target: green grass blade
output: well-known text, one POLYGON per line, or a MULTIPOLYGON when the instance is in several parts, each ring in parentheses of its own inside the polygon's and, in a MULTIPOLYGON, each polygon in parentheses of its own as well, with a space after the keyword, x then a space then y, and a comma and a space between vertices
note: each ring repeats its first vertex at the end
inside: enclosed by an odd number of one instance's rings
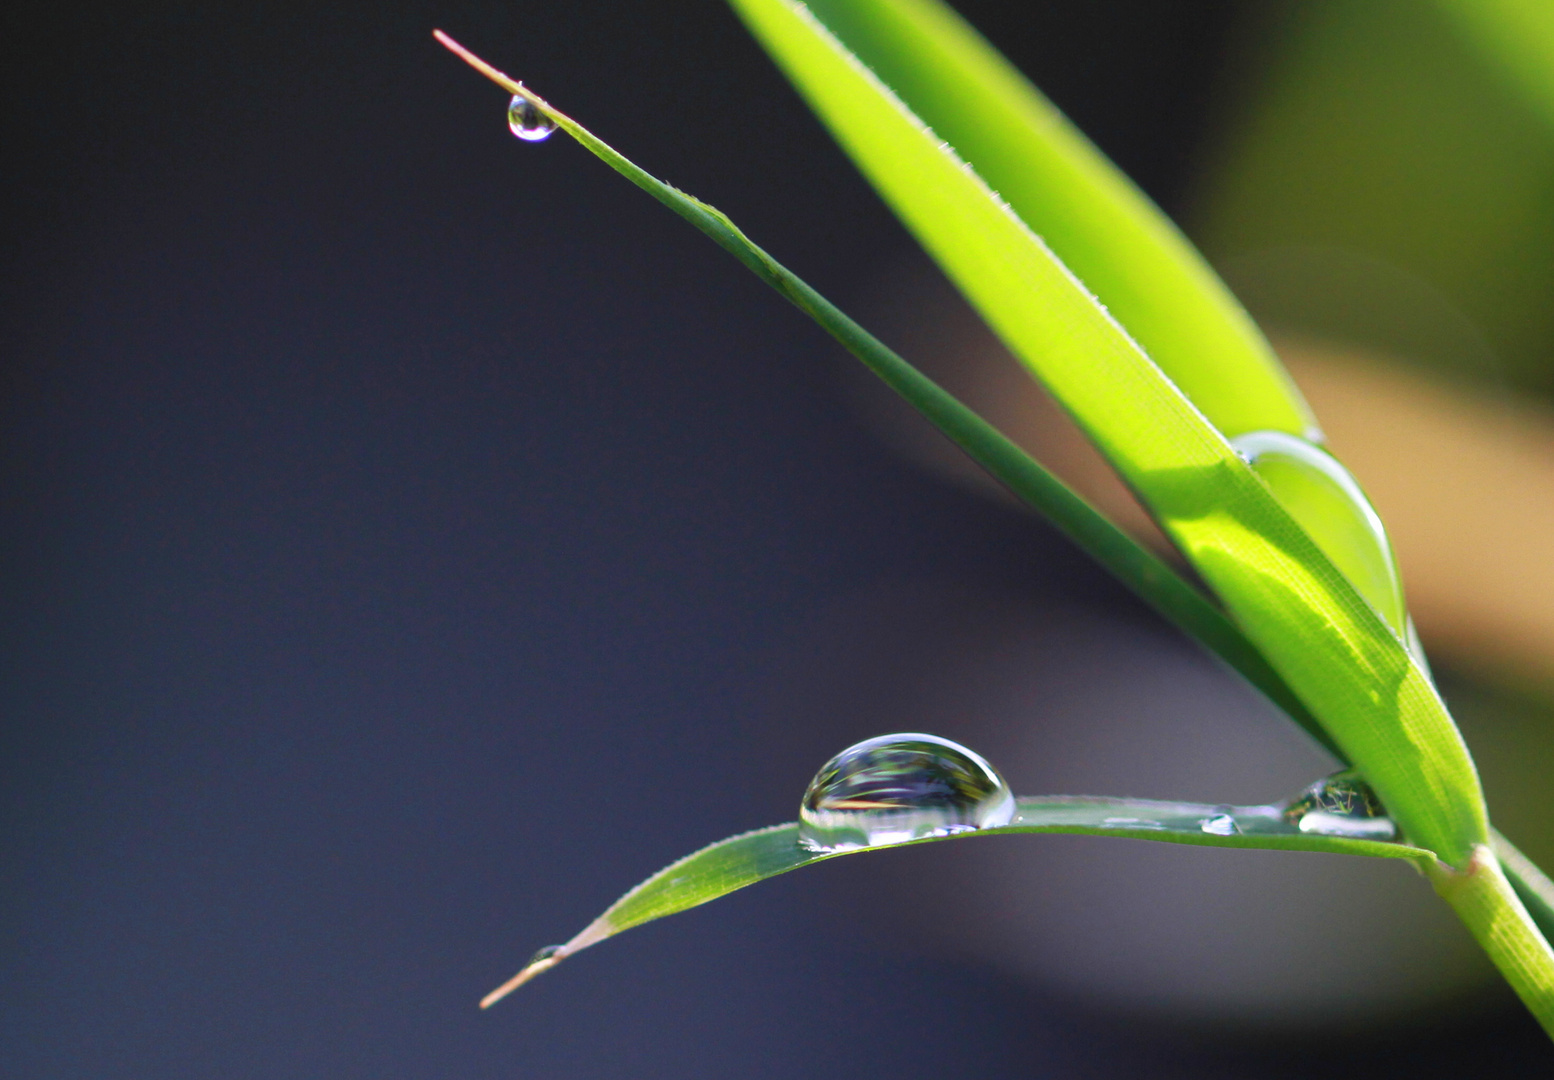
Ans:
POLYGON ((1308 437, 1316 427, 1308 407, 1250 317, 1175 225, 1008 61, 942 0, 810 0, 808 8, 923 121, 959 153, 1092 291, 1212 423, 1229 436, 1273 428, 1308 437))
MULTIPOLYGON (((1271 806, 1239 807, 1120 798, 1044 796, 1019 798, 1015 819, 1009 825, 916 841, 922 843, 1028 833, 1059 833, 1112 837, 1205 846, 1302 851, 1412 860, 1422 867, 1435 863, 1433 852, 1404 844, 1303 833, 1271 806), (1243 830, 1242 835, 1224 836, 1205 832, 1201 823, 1229 812, 1243 830)), ((717 842, 671 864, 629 891, 565 945, 541 951, 531 963, 481 1003, 484 1008, 570 955, 630 928, 704 904, 752 884, 820 861, 883 848, 863 848, 824 854, 811 852, 800 846, 797 822, 748 832, 717 842)))
POLYGON ((1364 774, 1411 838, 1454 865, 1466 865, 1475 845, 1487 842, 1487 820, 1476 770, 1433 684, 1399 639, 1330 563, 1217 431, 1013 212, 802 6, 792 0, 731 0, 738 11, 881 195, 1021 361, 1032 370, 1089 434, 1221 598, 1238 624, 1364 774))
POLYGON ((439 40, 511 93, 523 93, 563 129, 602 160, 701 230, 814 320, 1014 494, 1051 521, 1145 601, 1208 648, 1291 717, 1336 758, 1347 765, 1344 756, 1300 700, 1235 624, 1197 589, 1064 484, 990 424, 871 335, 749 239, 723 213, 650 175, 571 118, 439 33, 439 40))

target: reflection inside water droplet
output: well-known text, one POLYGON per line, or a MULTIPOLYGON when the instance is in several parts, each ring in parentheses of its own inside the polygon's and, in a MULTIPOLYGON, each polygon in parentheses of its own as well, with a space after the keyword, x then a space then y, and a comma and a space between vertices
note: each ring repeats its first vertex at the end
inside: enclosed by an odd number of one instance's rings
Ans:
POLYGON ((1397 837, 1397 829, 1371 787, 1353 769, 1331 775, 1312 785, 1284 807, 1284 819, 1304 832, 1353 838, 1390 841, 1397 837))
POLYGON ((885 845, 1008 824, 1013 818, 1016 803, 1007 784, 983 758, 953 741, 926 734, 908 733, 877 737, 849 747, 822 767, 804 794, 800 812, 800 843, 811 851, 830 852, 885 845))
POLYGON ((1208 834, 1220 836, 1228 836, 1239 835, 1242 831, 1229 807, 1219 807, 1214 814, 1203 819, 1200 825, 1201 831, 1208 834))
POLYGON ((1406 642, 1410 642, 1409 625, 1400 578, 1393 550, 1379 516, 1349 471, 1334 456, 1300 437, 1279 431, 1246 433, 1231 440, 1232 445, 1268 485, 1280 502, 1329 559, 1406 642))
POLYGON ((527 141, 542 141, 550 136, 556 128, 556 124, 530 101, 522 95, 513 95, 508 110, 508 119, 511 132, 520 139, 527 141))

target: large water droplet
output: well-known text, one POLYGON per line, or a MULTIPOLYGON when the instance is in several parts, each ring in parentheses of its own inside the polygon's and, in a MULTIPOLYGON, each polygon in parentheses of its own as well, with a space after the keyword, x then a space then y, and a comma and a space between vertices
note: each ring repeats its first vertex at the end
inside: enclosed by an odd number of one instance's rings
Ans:
POLYGON ((1392 547, 1379 516, 1349 471, 1331 454, 1299 437, 1277 430, 1241 434, 1230 442, 1274 492, 1279 501, 1329 559, 1406 642, 1411 638, 1401 581, 1392 547))
POLYGON ((1013 795, 1001 776, 980 756, 953 741, 926 734, 908 733, 877 737, 849 747, 822 767, 804 794, 800 812, 800 844, 813 851, 829 852, 885 845, 1008 824, 1016 811, 1013 795))
POLYGON ((556 130, 556 123, 522 95, 513 95, 508 110, 508 119, 511 132, 520 139, 533 142, 541 141, 549 137, 556 130))
POLYGON ((1283 812, 1286 821, 1297 826, 1302 832, 1365 839, 1390 841, 1396 838, 1397 829, 1372 789, 1355 771, 1348 770, 1331 775, 1312 785, 1286 805, 1283 812))

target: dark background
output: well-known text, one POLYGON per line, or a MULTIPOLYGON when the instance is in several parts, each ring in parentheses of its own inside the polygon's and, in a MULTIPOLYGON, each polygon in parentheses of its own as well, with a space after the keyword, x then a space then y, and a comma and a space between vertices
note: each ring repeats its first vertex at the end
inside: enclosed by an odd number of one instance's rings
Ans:
MULTIPOLYGON (((838 603, 931 581, 994 589, 1018 602, 1099 605, 1145 618, 1119 590, 1040 524, 925 477, 877 443, 850 407, 839 349, 709 243, 562 137, 531 147, 505 133, 502 95, 430 41, 438 26, 528 82, 656 173, 727 210, 750 234, 846 307, 913 249, 726 9, 717 3, 512 3, 9 5, 3 19, 6 85, 3 355, 4 728, 0 1074, 17 1077, 799 1076, 861 1074, 1077 1077, 1309 1075, 1340 1056, 1376 1075, 1535 1075, 1544 1044, 1517 1008, 1367 1036, 1238 1037, 1152 1027, 1041 996, 974 965, 916 952, 874 932, 867 868, 795 875, 625 936, 579 958, 486 1015, 473 1004, 539 945, 569 936, 626 887, 671 859, 733 831, 790 818, 812 769, 862 731, 850 716, 790 709, 817 666, 807 647, 838 603)), ((1241 4, 974 2, 959 5, 1166 208, 1176 210, 1213 121, 1235 93, 1241 4)))

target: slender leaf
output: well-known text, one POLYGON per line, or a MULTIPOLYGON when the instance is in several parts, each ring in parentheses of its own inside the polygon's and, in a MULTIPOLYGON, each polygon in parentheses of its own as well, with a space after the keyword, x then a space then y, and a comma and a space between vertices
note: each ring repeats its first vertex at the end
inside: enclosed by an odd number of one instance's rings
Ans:
POLYGON ((1250 317, 1175 225, 980 34, 940 0, 809 0, 808 8, 934 132, 949 142, 1101 301, 1150 356, 1220 430, 1230 436, 1271 428, 1309 437, 1316 431, 1310 410, 1250 317))
POLYGON ((1534 863, 1496 830, 1492 830, 1492 847, 1517 895, 1546 937, 1554 938, 1554 882, 1534 863))
POLYGON ((1028 228, 981 180, 803 7, 792 0, 732 0, 735 7, 879 192, 1010 348, 1073 414, 1229 608, 1234 619, 1370 781, 1409 835, 1454 865, 1466 865, 1475 846, 1487 840, 1487 822, 1476 770, 1433 684, 1402 643, 1310 540, 1219 433, 1028 228))
MULTIPOLYGON (((1422 868, 1436 861, 1431 851, 1401 843, 1330 836, 1300 831, 1274 806, 1234 807, 1125 798, 1042 796, 1018 798, 1016 816, 1009 825, 907 842, 911 844, 1027 833, 1065 833, 1205 846, 1318 852, 1411 860, 1422 868), (1204 830, 1205 822, 1223 822, 1227 815, 1235 820, 1240 833, 1224 835, 1204 830)), ((800 825, 791 823, 751 831, 717 842, 669 865, 625 894, 565 945, 544 949, 520 972, 481 1002, 484 1008, 570 955, 630 928, 698 906, 755 883, 820 861, 882 848, 861 848, 825 853, 811 852, 799 844, 800 825)))
POLYGON ((1234 623, 1203 594, 969 408, 884 345, 745 236, 722 212, 651 176, 570 117, 438 31, 438 40, 510 93, 523 94, 570 135, 612 167, 701 230, 819 324, 1009 490, 1056 525, 1138 595, 1215 654, 1296 721, 1322 746, 1345 764, 1342 753, 1305 706, 1234 623))
MULTIPOLYGON (((753 270, 813 316, 960 443, 1002 477, 1015 477, 1017 490, 1021 471, 1028 468, 1039 498, 1053 499, 1063 517, 1063 499, 1040 494, 1044 484, 1056 485, 1052 491, 1063 492, 1063 488, 1011 446, 998 449, 998 434, 927 380, 873 340, 742 236, 723 215, 653 179, 540 99, 438 33, 439 39, 512 93, 522 94, 601 158, 701 228, 753 270), (973 444, 984 443, 979 455, 973 444)), ((1471 865, 1487 865, 1492 873, 1454 875, 1428 851, 1418 847, 1405 855, 1429 865, 1436 882, 1449 881, 1442 894, 1458 894, 1452 901, 1530 1004, 1548 1022, 1550 954, 1546 943, 1531 929, 1492 857, 1485 863, 1486 848, 1478 848, 1471 865)), ((629 925, 671 912, 652 908, 654 892, 643 886, 632 892, 607 915, 566 945, 543 950, 513 981, 487 999, 487 1003, 576 950, 629 925)), ((1265 835, 1254 825, 1244 831, 1251 837, 1206 839, 1201 826, 1194 835, 1191 821, 1155 821, 1146 828, 1140 822, 1122 823, 1115 819, 1099 823, 1112 835, 1131 835, 1137 831, 1149 832, 1146 838, 1246 846, 1309 846, 1309 840, 1265 835)), ((1105 804, 1112 810, 1137 802, 1128 800, 1027 800, 1018 827, 1026 831, 1082 831, 1096 824, 1073 818, 1077 806, 1105 804), (1034 803, 1046 802, 1048 814, 1056 813, 1060 802, 1071 817, 1065 822, 1049 816, 1043 824, 1033 817, 1034 803)), ((787 865, 794 855, 779 844, 760 847, 765 854, 741 872, 736 864, 708 863, 712 884, 722 881, 726 887, 697 899, 692 892, 689 906, 802 863, 787 865)), ((1511 866, 1511 874, 1544 887, 1547 883, 1531 864, 1511 866)), ((1095 517, 1091 524, 1102 534, 1112 526, 1075 498, 1075 504, 1095 517)), ((1153 804, 1159 818, 1169 817, 1168 806, 1184 807, 1188 804, 1153 804)), ((670 874, 667 880, 676 886, 695 876, 670 874)), ((1387 852, 1352 852, 1398 855, 1401 847, 1387 844, 1387 852)), ((1185 587, 1166 567, 1167 580, 1185 587)), ((1277 675, 1273 676, 1274 691, 1282 689, 1277 675)), ((1190 812, 1200 814, 1207 808, 1191 807, 1190 812)), ((1548 892, 1539 894, 1547 907, 1548 892)), ((1185 591, 1203 602, 1190 588, 1185 591)), ((1231 638, 1240 634, 1231 627, 1231 638)))

